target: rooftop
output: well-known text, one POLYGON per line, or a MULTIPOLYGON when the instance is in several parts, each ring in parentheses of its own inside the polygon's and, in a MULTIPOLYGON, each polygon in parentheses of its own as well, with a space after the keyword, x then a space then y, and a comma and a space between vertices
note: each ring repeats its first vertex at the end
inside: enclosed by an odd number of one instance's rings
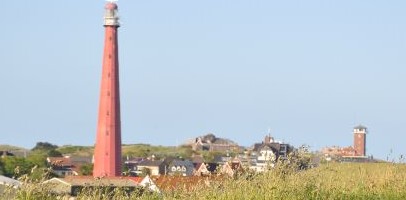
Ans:
POLYGON ((359 126, 354 127, 354 129, 366 129, 368 128, 362 125, 357 125, 359 126))
POLYGON ((113 2, 108 2, 105 7, 106 9, 110 10, 114 10, 118 8, 117 4, 113 2))

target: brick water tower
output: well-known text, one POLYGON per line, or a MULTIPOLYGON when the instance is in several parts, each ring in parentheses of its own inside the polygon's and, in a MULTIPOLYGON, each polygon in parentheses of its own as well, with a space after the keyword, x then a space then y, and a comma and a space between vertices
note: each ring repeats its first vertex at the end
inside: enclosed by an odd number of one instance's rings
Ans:
POLYGON ((105 4, 104 26, 105 32, 104 45, 104 49, 100 95, 97 132, 94 156, 94 162, 93 177, 112 177, 121 175, 121 132, 120 109, 119 75, 118 46, 118 37, 117 32, 119 25, 118 8, 116 3, 111 1, 105 4))
POLYGON ((354 132, 354 142, 355 156, 359 156, 364 157, 366 156, 366 140, 367 128, 364 126, 361 125, 354 127, 353 134, 354 132))

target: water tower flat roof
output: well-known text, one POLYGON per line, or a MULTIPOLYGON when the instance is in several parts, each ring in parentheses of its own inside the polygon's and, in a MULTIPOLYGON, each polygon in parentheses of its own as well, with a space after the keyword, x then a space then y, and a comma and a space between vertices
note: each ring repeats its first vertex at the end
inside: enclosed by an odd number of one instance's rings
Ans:
POLYGON ((357 125, 359 126, 354 127, 354 129, 366 129, 368 128, 362 125, 357 125))
POLYGON ((117 4, 113 2, 108 2, 107 4, 106 2, 105 8, 110 10, 114 10, 118 8, 117 4))

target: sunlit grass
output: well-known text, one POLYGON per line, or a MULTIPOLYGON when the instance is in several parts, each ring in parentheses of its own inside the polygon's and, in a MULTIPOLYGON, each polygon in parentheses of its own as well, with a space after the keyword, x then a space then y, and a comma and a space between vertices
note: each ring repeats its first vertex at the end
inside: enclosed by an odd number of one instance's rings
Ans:
MULTIPOLYGON (((251 173, 232 178, 225 178, 224 181, 206 183, 186 189, 179 188, 172 191, 165 191, 161 194, 147 193, 140 193, 139 191, 135 193, 127 194, 122 191, 118 190, 106 192, 102 190, 88 191, 83 191, 76 199, 190 199, 324 199, 406 199, 406 165, 401 164, 381 163, 332 163, 330 164, 325 164, 313 169, 298 171, 294 168, 281 164, 276 168, 266 173, 258 174, 251 173)), ((16 199, 57 199, 59 195, 51 194, 46 189, 38 184, 26 181, 26 184, 20 189, 14 192, 16 199)))

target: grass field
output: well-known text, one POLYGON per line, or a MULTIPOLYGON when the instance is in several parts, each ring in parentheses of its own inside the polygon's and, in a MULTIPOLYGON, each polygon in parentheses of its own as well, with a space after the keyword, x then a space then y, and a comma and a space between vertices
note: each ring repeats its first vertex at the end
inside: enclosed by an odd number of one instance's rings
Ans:
MULTIPOLYGON (((155 194, 133 195, 128 196, 118 191, 114 194, 106 195, 101 191, 86 191, 76 199, 110 199, 114 195, 114 199, 254 199, 341 199, 345 200, 350 199, 406 199, 406 165, 401 164, 381 163, 332 163, 328 164, 324 164, 316 168, 302 171, 297 171, 292 167, 280 165, 275 169, 263 174, 250 174, 228 179, 221 182, 213 182, 209 184, 197 185, 191 189, 187 190, 180 188, 174 191, 165 192, 159 195, 155 194)), ((17 199, 56 199, 57 197, 51 194, 44 188, 34 184, 28 184, 17 192, 17 199)))
POLYGON ((178 197, 185 199, 346 199, 406 199, 406 166, 398 164, 378 163, 359 164, 353 163, 336 163, 334 164, 326 164, 316 168, 304 171, 297 172, 284 168, 279 168, 264 174, 251 177, 243 176, 235 180, 229 180, 222 184, 197 190, 190 192, 183 191, 173 195, 168 196, 164 199, 175 199, 178 197))

